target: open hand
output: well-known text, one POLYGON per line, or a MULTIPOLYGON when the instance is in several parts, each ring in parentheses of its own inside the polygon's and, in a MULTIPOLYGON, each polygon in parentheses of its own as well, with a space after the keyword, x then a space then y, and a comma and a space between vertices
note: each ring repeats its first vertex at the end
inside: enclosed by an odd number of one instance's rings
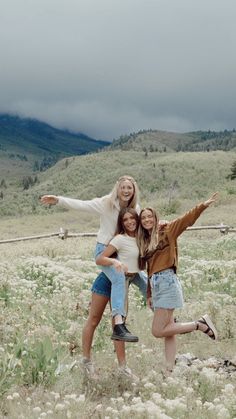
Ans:
POLYGON ((118 272, 122 272, 127 273, 128 271, 128 270, 127 266, 119 261, 120 260, 114 259, 113 264, 113 265, 118 272))
POLYGON ((204 203, 207 207, 214 203, 218 200, 219 194, 218 192, 215 192, 209 199, 204 202, 204 203))
POLYGON ((58 203, 58 199, 57 196, 53 195, 45 195, 40 198, 40 202, 46 205, 48 204, 49 205, 54 205, 58 203))

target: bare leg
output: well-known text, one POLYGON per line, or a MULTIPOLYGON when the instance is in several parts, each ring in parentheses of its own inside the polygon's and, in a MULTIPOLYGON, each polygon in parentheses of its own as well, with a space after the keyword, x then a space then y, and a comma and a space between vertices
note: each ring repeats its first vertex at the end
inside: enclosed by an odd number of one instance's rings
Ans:
MULTIPOLYGON (((114 346, 118 362, 119 366, 123 366, 126 365, 126 358, 125 347, 125 343, 124 341, 120 341, 116 340, 112 342, 114 342, 114 346)), ((116 320, 113 316, 112 321, 112 326, 113 328, 115 323, 116 325, 116 320)), ((122 320, 123 322, 123 319, 122 320)))
POLYGON ((94 334, 95 330, 99 323, 101 319, 109 298, 95 293, 92 293, 91 305, 90 306, 89 316, 87 320, 83 329, 82 336, 82 349, 84 358, 89 359, 91 358, 91 348, 94 334))
MULTIPOLYGON (((173 336, 169 336, 164 338, 165 340, 165 349, 166 367, 167 371, 171 371, 173 368, 175 364, 176 352, 176 337, 174 334, 173 336)), ((173 316, 174 310, 169 310, 168 313, 168 317, 167 319, 169 324, 174 324, 174 314, 173 316)))
POLYGON ((152 333, 155 337, 159 338, 164 337, 169 337, 178 334, 189 333, 196 330, 196 322, 179 323, 175 323, 173 318, 173 314, 174 310, 172 309, 164 309, 160 308, 155 310, 153 322, 152 327, 152 333))
POLYGON ((176 335, 175 335, 173 336, 172 336, 164 338, 165 340, 165 353, 166 363, 166 367, 168 371, 172 371, 173 368, 175 364, 176 352, 176 335))
POLYGON ((152 332, 155 337, 160 338, 165 338, 165 349, 166 367, 169 371, 173 369, 175 363, 176 351, 176 334, 179 334, 191 332, 196 329, 196 322, 182 323, 174 323, 174 309, 163 309, 159 308, 161 309, 156 309, 154 313, 154 317, 152 327, 152 332))

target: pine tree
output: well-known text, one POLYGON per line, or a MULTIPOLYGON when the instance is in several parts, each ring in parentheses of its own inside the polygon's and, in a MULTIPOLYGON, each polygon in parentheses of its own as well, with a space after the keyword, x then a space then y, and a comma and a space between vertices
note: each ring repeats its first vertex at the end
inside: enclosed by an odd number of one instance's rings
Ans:
POLYGON ((227 177, 227 178, 232 180, 235 179, 236 179, 236 161, 234 161, 231 167, 231 172, 227 177))

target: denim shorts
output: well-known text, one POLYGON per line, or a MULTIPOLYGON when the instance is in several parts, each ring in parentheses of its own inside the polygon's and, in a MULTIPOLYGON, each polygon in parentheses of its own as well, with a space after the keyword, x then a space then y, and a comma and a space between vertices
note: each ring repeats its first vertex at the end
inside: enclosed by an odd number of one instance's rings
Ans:
POLYGON ((182 288, 177 276, 173 269, 167 269, 158 273, 154 273, 150 279, 151 288, 152 296, 152 301, 153 309, 162 308, 168 309, 183 308, 183 297, 182 288))
POLYGON ((105 297, 110 298, 111 294, 111 282, 103 272, 101 272, 97 277, 93 283, 92 286, 91 291, 94 293, 101 295, 105 297))

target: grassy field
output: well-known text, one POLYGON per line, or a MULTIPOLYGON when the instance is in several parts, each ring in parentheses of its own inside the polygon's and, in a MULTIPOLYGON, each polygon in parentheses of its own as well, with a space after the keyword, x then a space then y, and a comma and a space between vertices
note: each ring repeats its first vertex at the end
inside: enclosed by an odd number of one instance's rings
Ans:
POLYGON ((223 151, 186 153, 162 153, 152 152, 146 157, 142 151, 116 151, 106 151, 95 154, 71 158, 62 160, 50 169, 38 175, 38 182, 28 190, 24 190, 16 181, 12 184, 8 184, 3 190, 4 197, 0 201, 0 216, 5 217, 32 215, 46 215, 50 213, 62 211, 56 208, 46 209, 39 205, 39 197, 43 194, 51 194, 63 195, 85 199, 91 199, 96 196, 102 196, 110 191, 118 177, 124 174, 132 175, 137 181, 141 191, 141 205, 152 204, 165 216, 181 213, 193 203, 203 199, 217 189, 221 194, 221 202, 228 208, 236 203, 236 181, 227 179, 231 167, 236 158, 236 153, 223 151))
MULTIPOLYGON (((136 344, 127 344, 128 364, 141 380, 137 383, 118 377, 116 360, 110 335, 110 316, 108 308, 95 337, 93 348, 94 359, 99 371, 99 380, 95 382, 85 380, 80 368, 81 348, 81 331, 88 312, 91 284, 98 270, 93 260, 95 238, 69 239, 65 241, 55 238, 1 245, 0 260, 0 389, 1 393, 0 416, 13 419, 52 418, 115 418, 188 418, 198 419, 235 418, 236 366, 235 352, 236 338, 236 263, 235 259, 236 239, 235 233, 222 236, 218 231, 185 232, 180 240, 180 264, 179 275, 185 291, 185 308, 176 314, 179 320, 196 319, 207 311, 211 315, 218 328, 220 339, 215 343, 199 332, 178 337, 178 358, 175 370, 171 377, 164 379, 161 372, 163 363, 163 342, 151 336, 152 313, 145 306, 136 289, 131 287, 128 324, 131 330, 139 335, 140 341, 136 344)), ((227 206, 224 201, 219 205, 206 211, 201 218, 201 224, 215 219, 224 219, 227 206)), ((27 233, 32 219, 11 220, 12 234, 22 235, 22 222, 27 233)), ((35 217, 35 228, 31 227, 32 232, 43 225, 51 228, 52 216, 35 217)), ((52 215, 72 217, 76 215, 66 212, 52 215)), ((89 227, 84 221, 80 226, 89 227)))
MULTIPOLYGON (((236 234, 223 235, 218 231, 201 231, 197 232, 185 232, 179 241, 180 249, 180 262, 179 275, 185 291, 185 308, 176 314, 179 320, 197 319, 201 315, 208 312, 218 327, 220 339, 215 343, 199 332, 178 337, 178 355, 176 367, 172 376, 166 379, 162 377, 163 354, 163 342, 156 339, 151 335, 152 312, 147 309, 135 288, 130 288, 130 308, 128 322, 130 329, 140 337, 139 344, 127 344, 128 365, 139 378, 138 384, 118 377, 116 360, 111 339, 110 313, 108 308, 97 331, 93 347, 94 359, 99 371, 99 380, 95 382, 85 380, 80 368, 81 350, 81 332, 88 313, 91 285, 98 271, 93 259, 95 238, 77 238, 62 240, 56 238, 44 239, 0 245, 0 417, 14 419, 55 418, 85 419, 89 418, 106 419, 126 418, 195 419, 236 418, 236 360, 235 356, 236 334, 236 234)), ((140 151, 123 152, 118 150, 62 160, 49 170, 40 174, 38 184, 26 191, 22 191, 15 180, 5 188, 0 208, 1 219, 0 232, 1 239, 55 232, 62 226, 72 232, 97 232, 98 219, 73 211, 68 211, 55 207, 48 208, 41 206, 38 199, 41 194, 52 193, 87 199, 108 193, 119 176, 126 173, 135 177, 141 189, 141 205, 153 205, 159 210, 161 218, 172 219, 208 197, 215 191, 221 192, 219 202, 204 212, 196 224, 203 225, 224 223, 236 227, 236 183, 226 178, 235 159, 235 152, 218 151, 206 153, 149 153, 147 157, 140 151)))

